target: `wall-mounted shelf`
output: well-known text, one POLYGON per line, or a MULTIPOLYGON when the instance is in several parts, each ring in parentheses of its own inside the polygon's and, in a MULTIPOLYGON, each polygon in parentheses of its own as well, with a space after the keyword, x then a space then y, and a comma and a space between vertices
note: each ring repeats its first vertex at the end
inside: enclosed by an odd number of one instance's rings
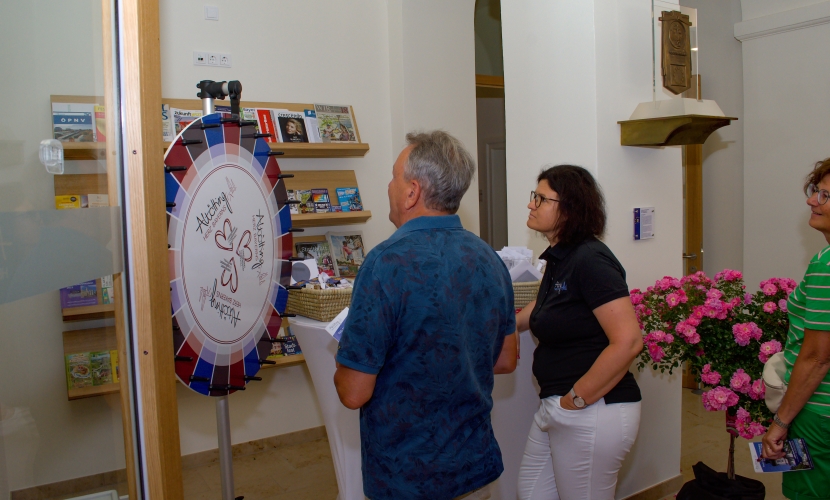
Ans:
MULTIPOLYGON (((116 333, 114 327, 83 329, 63 332, 63 345, 64 355, 86 352, 109 351, 117 349, 116 333)), ((110 383, 105 385, 67 389, 68 400, 72 400, 117 393, 120 389, 120 383, 110 383)))
POLYGON ((100 304, 96 305, 70 308, 65 308, 61 309, 62 313, 63 322, 78 321, 82 321, 115 317, 114 316, 115 307, 114 304, 100 304))
POLYGON ((710 134, 721 127, 728 126, 735 117, 727 117, 687 115, 681 116, 654 118, 636 120, 618 121, 621 127, 621 146, 661 146, 703 144, 710 134))
MULTIPOLYGON (((269 143, 272 150, 284 152, 283 158, 329 158, 362 157, 370 150, 369 144, 360 142, 356 143, 278 143, 269 143)), ((314 105, 309 103, 252 102, 243 100, 241 104, 245 107, 252 108, 284 109, 301 113, 307 109, 314 109, 314 105)), ((172 109, 202 110, 202 101, 197 99, 170 99, 162 98, 162 104, 169 104, 172 109)), ((358 141, 360 141, 360 135, 356 119, 355 117, 354 125, 358 141)), ((229 101, 216 100, 214 105, 229 105, 229 101)), ((164 143, 165 152, 171 143, 164 143)))
MULTIPOLYGON (((286 188, 292 190, 308 190, 318 188, 327 188, 332 204, 338 203, 336 189, 347 187, 358 187, 355 172, 351 170, 331 170, 297 171, 283 171, 295 177, 285 179, 286 188)), ((335 226, 339 225, 364 223, 372 216, 371 211, 365 211, 292 214, 292 224, 298 228, 335 226)))
POLYGON ((66 142, 62 144, 64 151, 64 158, 67 160, 96 160, 105 158, 106 154, 106 143, 100 142, 66 142))

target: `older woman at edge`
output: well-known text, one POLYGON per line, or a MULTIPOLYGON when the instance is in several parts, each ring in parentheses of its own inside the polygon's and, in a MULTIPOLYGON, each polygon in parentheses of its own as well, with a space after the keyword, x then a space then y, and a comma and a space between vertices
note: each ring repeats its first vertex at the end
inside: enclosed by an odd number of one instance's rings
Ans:
MULTIPOLYGON (((783 474, 782 492, 788 499, 830 500, 830 376, 827 371, 830 366, 830 245, 813 256, 802 281, 788 299, 790 327, 784 351, 787 368, 788 389, 763 439, 763 456, 767 458, 780 458, 784 456, 783 444, 787 438, 804 438, 814 463, 814 470, 783 474)), ((817 163, 806 179, 805 192, 810 210, 809 226, 822 233, 830 244, 830 172, 830 158, 817 163)))

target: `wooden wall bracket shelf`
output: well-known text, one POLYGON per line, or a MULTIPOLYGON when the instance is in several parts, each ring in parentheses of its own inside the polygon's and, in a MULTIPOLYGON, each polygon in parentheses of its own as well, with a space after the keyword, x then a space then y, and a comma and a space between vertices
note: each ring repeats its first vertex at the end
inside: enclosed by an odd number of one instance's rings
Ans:
POLYGON ((728 126, 735 117, 725 117, 694 115, 679 116, 634 120, 618 121, 621 127, 621 146, 665 146, 703 144, 710 134, 721 127, 728 126))

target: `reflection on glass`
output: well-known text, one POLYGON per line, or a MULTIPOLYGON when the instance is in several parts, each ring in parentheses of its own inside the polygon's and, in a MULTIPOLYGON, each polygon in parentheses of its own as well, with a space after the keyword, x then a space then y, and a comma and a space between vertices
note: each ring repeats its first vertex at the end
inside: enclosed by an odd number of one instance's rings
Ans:
MULTIPOLYGON (((98 127, 105 128, 101 138, 107 141, 106 123, 116 117, 96 108, 105 95, 104 78, 102 4, 101 0, 31 0, 0 2, 0 65, 3 69, 3 118, 0 122, 0 350, 7 379, 0 387, 0 497, 46 498, 78 496, 92 492, 91 487, 127 494, 124 482, 125 454, 119 393, 70 400, 64 332, 90 331, 83 349, 95 352, 107 348, 111 342, 97 333, 113 328, 115 302, 107 310, 75 316, 63 312, 58 288, 119 272, 122 265, 120 208, 94 196, 108 194, 107 166, 102 142, 82 142, 97 137, 98 127), (43 140, 57 140, 64 153, 63 175, 52 175, 41 162, 39 147, 43 140), (93 101, 79 103, 88 108, 56 109, 62 116, 53 115, 53 102, 74 102, 69 96, 85 96, 93 101), (62 203, 55 196, 84 197, 86 204, 57 209, 62 203)), ((50 166, 59 173, 58 163, 50 166)))

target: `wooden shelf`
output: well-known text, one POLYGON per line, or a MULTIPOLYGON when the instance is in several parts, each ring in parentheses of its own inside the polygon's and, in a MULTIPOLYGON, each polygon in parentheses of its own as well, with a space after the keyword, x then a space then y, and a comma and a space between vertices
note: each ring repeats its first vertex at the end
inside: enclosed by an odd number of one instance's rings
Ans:
POLYGON ((74 400, 119 393, 120 391, 120 384, 111 383, 95 387, 96 386, 77 389, 68 389, 68 400, 74 400))
MULTIPOLYGON (((364 157, 370 148, 368 143, 357 142, 359 143, 268 143, 272 150, 285 152, 282 158, 329 158, 364 157)), ((243 107, 250 108, 283 109, 301 113, 308 109, 314 109, 314 104, 308 103, 253 102, 244 100, 240 103, 243 107)), ((198 110, 202 110, 202 101, 197 99, 172 99, 162 98, 162 104, 169 104, 171 108, 198 110)), ((229 100, 216 100, 214 105, 225 106, 230 106, 229 100)), ((356 117, 353 124, 359 142, 360 136, 356 117)), ((164 147, 166 151, 170 144, 165 142, 164 147)), ((354 109, 351 113, 354 117, 354 109)))
POLYGON ((284 367, 297 365, 305 363, 305 359, 303 354, 297 354, 295 355, 287 356, 283 356, 273 360, 277 364, 273 365, 268 364, 262 365, 261 369, 272 368, 284 367))
POLYGON ((339 225, 365 223, 372 216, 371 211, 358 211, 356 212, 339 212, 321 213, 299 214, 291 214, 292 226, 299 228, 318 227, 323 227, 339 225))
MULTIPOLYGON (((67 331, 63 331, 63 346, 64 356, 76 353, 117 350, 115 327, 104 327, 67 331)), ((67 389, 68 400, 72 400, 117 393, 120 388, 120 383, 110 383, 105 385, 67 389)), ((68 383, 64 379, 64 384, 68 383)))
POLYGON ((115 308, 114 304, 99 304, 97 305, 76 307, 72 308, 65 308, 61 310, 64 322, 75 321, 81 321, 114 317, 115 308))
MULTIPOLYGON (((292 190, 308 190, 318 188, 327 188, 332 205, 339 203, 336 192, 336 188, 353 187, 358 187, 355 172, 351 170, 324 170, 302 171, 286 171, 282 173, 294 175, 294 177, 285 179, 286 188, 292 190)), ((365 210, 362 211, 292 214, 292 225, 299 228, 312 227, 321 227, 364 223, 372 216, 371 211, 365 210)))
POLYGON ((106 158, 106 143, 100 142, 64 142, 62 144, 64 151, 64 160, 96 160, 106 158))
POLYGON ((728 126, 736 117, 724 117, 693 115, 685 115, 658 118, 618 121, 621 127, 621 146, 635 146, 656 147, 678 145, 703 144, 710 134, 721 127, 728 126))

